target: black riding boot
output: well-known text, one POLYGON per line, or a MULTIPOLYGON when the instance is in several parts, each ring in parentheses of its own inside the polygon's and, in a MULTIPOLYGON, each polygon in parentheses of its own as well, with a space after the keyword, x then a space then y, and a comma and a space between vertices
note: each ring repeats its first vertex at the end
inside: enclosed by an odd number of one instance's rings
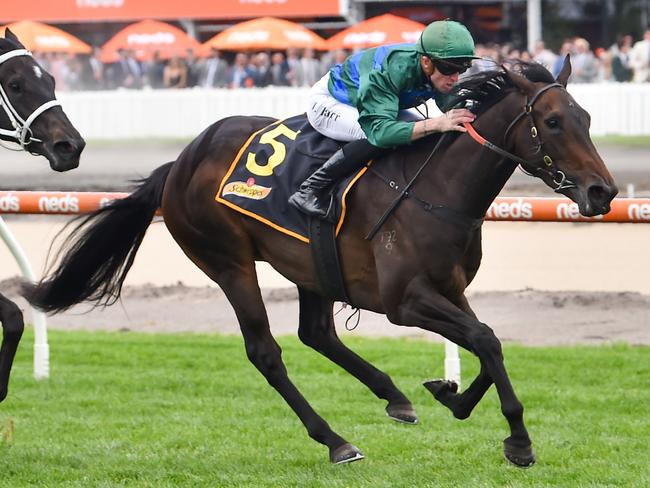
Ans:
POLYGON ((289 203, 305 214, 318 218, 332 220, 334 218, 332 205, 333 201, 330 194, 331 187, 339 180, 349 175, 369 161, 381 154, 382 149, 369 143, 366 139, 362 139, 349 142, 341 149, 336 152, 318 169, 302 183, 298 191, 289 198, 289 203))

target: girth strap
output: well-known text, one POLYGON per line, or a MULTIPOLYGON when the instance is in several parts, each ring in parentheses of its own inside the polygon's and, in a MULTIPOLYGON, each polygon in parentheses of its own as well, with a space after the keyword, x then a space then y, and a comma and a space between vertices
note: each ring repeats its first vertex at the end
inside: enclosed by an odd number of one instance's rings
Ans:
POLYGON ((310 247, 315 268, 316 276, 325 296, 333 300, 341 301, 351 304, 350 300, 347 295, 342 275, 337 246, 335 225, 328 221, 315 218, 309 218, 309 231, 310 247))

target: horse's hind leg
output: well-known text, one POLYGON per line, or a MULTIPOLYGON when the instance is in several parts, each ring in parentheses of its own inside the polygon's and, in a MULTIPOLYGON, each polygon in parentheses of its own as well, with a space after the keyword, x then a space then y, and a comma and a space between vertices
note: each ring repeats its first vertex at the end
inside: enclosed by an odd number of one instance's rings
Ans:
POLYGON ((368 387, 377 397, 388 401, 387 412, 389 416, 395 420, 412 424, 417 423, 418 419, 411 403, 407 398, 394 384, 387 374, 379 370, 349 349, 342 343, 336 333, 332 313, 332 302, 304 289, 299 287, 300 309, 300 316, 298 333, 302 342, 311 347, 344 369, 368 387))
POLYGON ((0 321, 2 322, 3 332, 2 342, 0 348, 0 402, 5 399, 7 395, 9 378, 12 365, 24 328, 23 316, 21 311, 15 303, 0 294, 0 321))
POLYGON ((263 375, 271 386, 276 389, 298 416, 305 426, 310 437, 329 448, 330 461, 337 464, 363 459, 363 455, 360 451, 334 432, 327 423, 314 410, 290 380, 281 357, 281 349, 271 334, 267 316, 257 282, 254 266, 252 260, 250 266, 240 267, 221 274, 217 280, 235 310, 243 335, 248 358, 263 375))

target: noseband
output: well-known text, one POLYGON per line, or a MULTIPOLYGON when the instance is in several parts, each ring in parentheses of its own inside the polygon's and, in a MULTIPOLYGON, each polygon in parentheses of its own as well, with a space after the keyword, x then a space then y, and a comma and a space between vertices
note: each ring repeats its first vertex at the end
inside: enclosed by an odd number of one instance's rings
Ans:
MULTIPOLYGON (((475 129, 468 123, 463 123, 469 135, 480 144, 497 153, 517 163, 525 173, 534 176, 539 176, 539 174, 544 174, 548 175, 556 186, 552 189, 557 193, 564 189, 575 188, 577 185, 566 177, 565 173, 557 168, 553 160, 548 154, 544 154, 542 158, 544 166, 538 166, 529 160, 521 158, 503 149, 488 141, 477 133, 475 129), (526 168, 533 168, 532 172, 526 168)), ((544 144, 539 136, 532 113, 533 105, 543 93, 550 89, 555 87, 564 88, 560 83, 552 83, 541 88, 529 101, 527 95, 525 99, 525 105, 523 111, 517 115, 507 128, 504 135, 505 142, 510 132, 521 119, 528 117, 530 124, 530 133, 533 140, 535 155, 541 153, 544 144)))
MULTIPOLYGON (((14 130, 0 128, 0 135, 8 137, 15 140, 21 147, 20 149, 8 146, 6 146, 0 138, 0 145, 11 150, 27 150, 26 146, 33 142, 42 142, 42 140, 34 138, 30 126, 38 116, 50 108, 62 105, 56 99, 46 102, 40 106, 29 115, 27 119, 23 119, 12 104, 8 96, 0 83, 0 105, 9 119, 14 130)), ((0 65, 15 57, 22 56, 33 56, 27 49, 18 49, 6 53, 0 56, 0 65)))

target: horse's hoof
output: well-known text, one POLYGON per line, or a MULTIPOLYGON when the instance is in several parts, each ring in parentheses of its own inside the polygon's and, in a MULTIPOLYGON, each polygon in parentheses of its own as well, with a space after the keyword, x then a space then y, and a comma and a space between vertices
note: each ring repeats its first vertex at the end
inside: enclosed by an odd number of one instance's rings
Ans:
POLYGON ((516 446, 508 439, 504 439, 504 454, 506 459, 515 466, 523 468, 528 468, 534 465, 536 461, 535 453, 531 445, 523 446, 516 446))
POLYGON ((441 396, 447 393, 455 394, 458 390, 458 385, 456 382, 448 380, 429 380, 424 382, 423 381, 423 386, 432 393, 435 398, 440 401, 441 396))
POLYGON ((341 464, 348 463, 364 459, 364 455, 356 447, 349 443, 347 443, 331 451, 330 452, 330 461, 334 464, 341 464))
POLYGON ((393 405, 389 404, 386 408, 386 412, 389 417, 390 418, 398 422, 409 424, 417 424, 419 421, 416 413, 411 403, 407 403, 405 404, 395 404, 393 405))

